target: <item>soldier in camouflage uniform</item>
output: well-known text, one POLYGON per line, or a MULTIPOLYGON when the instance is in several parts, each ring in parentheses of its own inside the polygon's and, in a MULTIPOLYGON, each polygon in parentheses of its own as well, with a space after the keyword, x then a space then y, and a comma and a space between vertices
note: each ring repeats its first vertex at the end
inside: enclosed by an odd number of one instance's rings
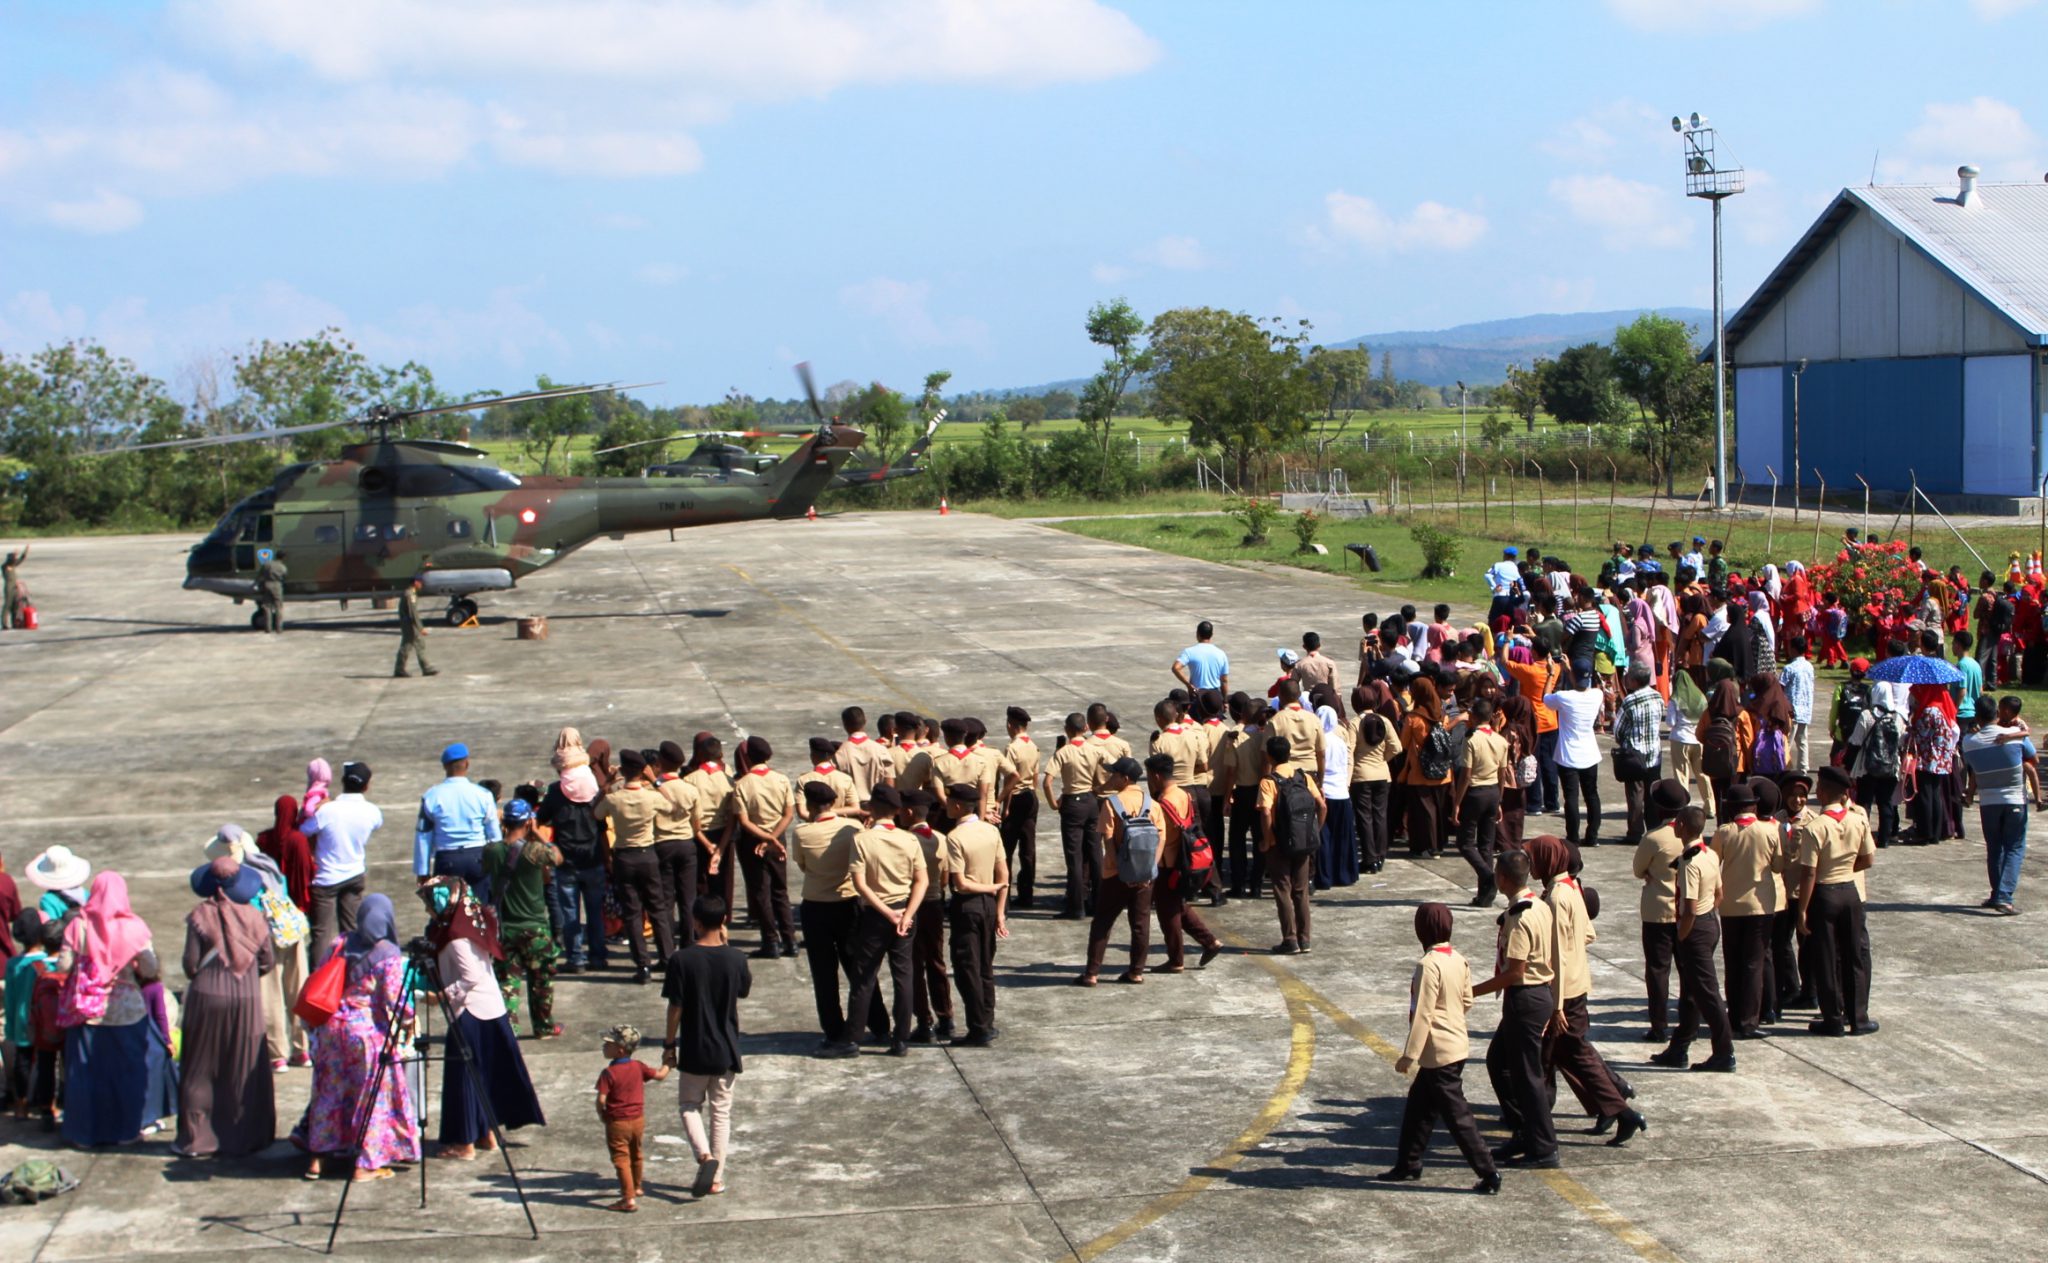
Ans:
POLYGON ((263 631, 274 634, 281 632, 281 626, 285 579, 287 575, 287 567, 273 554, 261 563, 256 581, 256 598, 263 631))
POLYGON ((28 590, 19 575, 19 569, 29 554, 31 545, 25 544, 19 553, 8 553, 0 567, 0 579, 4 579, 4 597, 0 597, 0 617, 7 629, 19 629, 25 626, 25 607, 28 602, 28 590))
POLYGON ((408 651, 416 658, 423 676, 432 676, 439 673, 428 664, 424 654, 423 639, 426 633, 421 621, 418 603, 418 596, 423 587, 423 580, 417 575, 401 594, 398 609, 398 619, 402 638, 393 673, 394 677, 406 677, 410 674, 406 668, 408 651))

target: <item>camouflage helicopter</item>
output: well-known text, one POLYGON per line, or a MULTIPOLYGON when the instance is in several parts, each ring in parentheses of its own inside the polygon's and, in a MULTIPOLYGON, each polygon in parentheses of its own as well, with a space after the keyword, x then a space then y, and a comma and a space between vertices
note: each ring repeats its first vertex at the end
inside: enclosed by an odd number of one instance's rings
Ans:
MULTIPOLYGON (((684 460, 647 465, 642 472, 650 478, 680 478, 723 485, 756 480, 775 465, 779 458, 722 440, 786 436, 807 431, 773 430, 693 431, 596 450, 596 456, 648 446, 665 445, 691 437, 699 442, 684 460)), ((946 411, 940 410, 928 423, 924 433, 894 461, 885 466, 846 466, 836 474, 830 485, 835 488, 874 486, 926 472, 919 462, 928 449, 946 411)))
POLYGON ((477 615, 476 593, 512 589, 519 580, 558 561, 596 538, 751 520, 801 518, 865 439, 861 430, 827 421, 804 364, 797 367, 820 425, 795 450, 747 480, 726 484, 658 478, 516 475, 494 466, 487 453, 459 442, 399 437, 404 423, 428 415, 617 389, 616 385, 566 387, 409 411, 381 405, 358 417, 336 422, 132 446, 115 450, 193 447, 271 439, 345 425, 361 426, 369 435, 334 459, 294 464, 280 470, 270 485, 236 503, 189 553, 184 588, 253 600, 258 568, 273 557, 287 565, 286 601, 347 601, 394 596, 419 577, 425 594, 448 598, 448 623, 458 626, 477 615))

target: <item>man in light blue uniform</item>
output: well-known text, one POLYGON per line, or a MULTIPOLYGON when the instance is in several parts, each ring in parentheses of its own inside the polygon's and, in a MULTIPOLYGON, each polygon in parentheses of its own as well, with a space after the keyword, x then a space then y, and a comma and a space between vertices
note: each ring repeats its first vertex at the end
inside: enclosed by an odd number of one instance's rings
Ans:
POLYGON ((1193 693, 1209 691, 1228 693, 1229 663, 1226 653, 1213 644, 1214 628, 1212 623, 1205 620, 1198 624, 1196 631, 1197 643, 1186 648, 1173 665, 1173 675, 1193 693))
POLYGON ((430 788, 421 800, 414 847, 414 871, 421 885, 437 875, 461 877, 486 905, 492 900, 481 862, 484 844, 503 838, 496 802, 490 792, 468 779, 469 753, 465 744, 457 743, 448 746, 440 756, 446 779, 430 788))
POLYGON ((1512 617, 1523 591, 1521 570, 1517 561, 1518 549, 1510 546, 1503 549, 1502 560, 1489 567, 1485 575, 1491 598, 1488 619, 1490 625, 1497 619, 1504 616, 1512 617))

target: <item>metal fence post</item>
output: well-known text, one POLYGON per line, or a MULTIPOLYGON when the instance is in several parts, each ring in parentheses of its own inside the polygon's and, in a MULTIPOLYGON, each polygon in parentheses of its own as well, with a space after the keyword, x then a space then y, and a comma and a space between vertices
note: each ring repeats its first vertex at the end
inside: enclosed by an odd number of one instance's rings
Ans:
POLYGON ((1772 552, 1774 541, 1775 513, 1779 487, 1779 477, 1774 469, 1767 464, 1766 469, 1771 478, 1772 486, 1769 508, 1767 515, 1767 537, 1765 549, 1765 557, 1768 562, 1772 552))
POLYGON ((1610 467, 1610 495, 1607 519, 1607 538, 1611 542, 1614 537, 1614 519, 1616 499, 1618 492, 1618 468, 1611 457, 1605 457, 1610 467))
POLYGON ((1871 489, 1868 482, 1858 473, 1854 475, 1863 488, 1863 505, 1861 527, 1861 538, 1867 541, 1871 489))
POLYGON ((1581 474, 1578 466, 1575 461, 1567 461, 1573 472, 1573 488, 1572 492, 1573 514, 1573 529, 1575 536, 1580 528, 1580 488, 1581 474))
POLYGON ((1537 478, 1535 483, 1538 505, 1536 526, 1540 534, 1544 528, 1545 506, 1544 485, 1546 474, 1541 464, 1532 459, 1525 458, 1527 464, 1537 469, 1537 478))
POLYGON ((1818 561, 1819 540, 1822 527, 1822 517, 1825 501, 1826 482, 1818 467, 1814 467, 1819 484, 1819 490, 1816 503, 1812 553, 1813 557, 1818 561))

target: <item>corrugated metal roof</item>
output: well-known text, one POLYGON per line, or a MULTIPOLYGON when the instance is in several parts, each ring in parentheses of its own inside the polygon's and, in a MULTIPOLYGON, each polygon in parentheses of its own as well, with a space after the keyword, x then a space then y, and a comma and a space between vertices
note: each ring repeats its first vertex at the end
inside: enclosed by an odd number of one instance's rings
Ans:
POLYGON ((2000 311, 2032 341, 2048 346, 2048 183, 1980 183, 1966 206, 1956 204, 1957 185, 1892 185, 1844 189, 1727 323, 1728 341, 1734 346, 1790 288, 1858 207, 1869 210, 1993 309, 2000 311))

